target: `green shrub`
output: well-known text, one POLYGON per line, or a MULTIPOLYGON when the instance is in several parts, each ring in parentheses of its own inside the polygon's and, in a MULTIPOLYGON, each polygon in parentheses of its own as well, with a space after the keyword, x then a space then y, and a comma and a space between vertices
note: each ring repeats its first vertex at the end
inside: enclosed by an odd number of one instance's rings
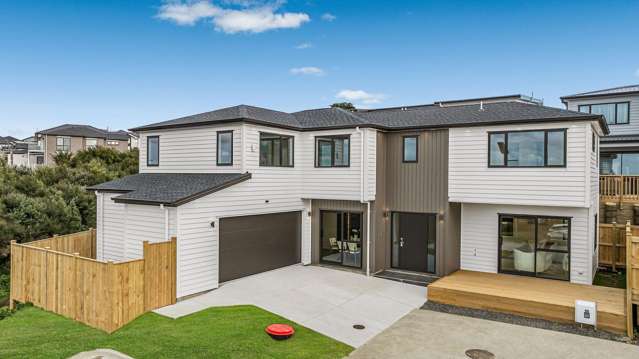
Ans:
POLYGON ((0 274, 8 272, 9 242, 13 240, 24 242, 50 237, 54 234, 65 234, 85 230, 96 225, 95 195, 85 190, 86 187, 136 173, 138 169, 138 150, 119 152, 113 149, 102 147, 81 151, 72 156, 68 154, 57 154, 54 159, 56 165, 39 167, 35 170, 8 166, 5 161, 0 161, 0 274))

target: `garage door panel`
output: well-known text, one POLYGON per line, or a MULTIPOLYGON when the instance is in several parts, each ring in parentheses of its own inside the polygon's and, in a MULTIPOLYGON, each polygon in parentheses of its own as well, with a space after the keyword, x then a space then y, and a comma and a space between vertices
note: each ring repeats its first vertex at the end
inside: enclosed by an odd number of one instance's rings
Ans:
POLYGON ((301 244, 300 227, 301 221, 300 212, 283 213, 241 217, 223 218, 220 222, 220 278, 221 282, 298 263, 301 261, 300 254, 301 244))

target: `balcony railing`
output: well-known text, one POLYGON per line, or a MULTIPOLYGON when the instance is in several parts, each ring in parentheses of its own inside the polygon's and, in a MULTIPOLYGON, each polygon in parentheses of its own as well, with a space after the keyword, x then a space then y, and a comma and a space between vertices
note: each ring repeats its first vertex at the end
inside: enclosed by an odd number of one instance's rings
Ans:
POLYGON ((600 200, 604 201, 627 202, 639 202, 639 176, 605 175, 600 175, 600 200))

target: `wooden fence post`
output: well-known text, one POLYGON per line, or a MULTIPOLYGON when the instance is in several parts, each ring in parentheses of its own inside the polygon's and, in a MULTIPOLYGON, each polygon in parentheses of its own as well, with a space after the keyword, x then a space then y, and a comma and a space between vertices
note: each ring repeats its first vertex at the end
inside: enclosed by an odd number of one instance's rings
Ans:
POLYGON ((14 276, 17 270, 17 261, 15 257, 15 252, 14 248, 16 245, 16 240, 10 240, 10 260, 11 258, 10 276, 12 277, 10 280, 9 306, 11 310, 15 309, 15 297, 16 287, 18 284, 14 276))
POLYGON ((627 334, 629 338, 634 338, 633 317, 633 308, 632 293, 633 289, 632 286, 633 282, 632 277, 633 272, 632 265, 632 232, 630 222, 628 219, 626 226, 626 295, 626 306, 627 334))
POLYGON ((149 268, 150 246, 148 239, 147 241, 143 241, 143 258, 144 262, 143 269, 144 267, 143 284, 143 288, 144 292, 143 299, 143 307, 145 311, 149 309, 147 306, 149 303, 148 296, 150 295, 149 291, 150 291, 149 285, 150 279, 149 280, 150 274, 149 268))
POLYGON ((613 272, 617 272, 616 268, 617 260, 617 250, 618 230, 616 221, 613 221, 612 224, 613 227, 612 234, 611 242, 612 246, 612 253, 611 251, 612 259, 612 270, 613 272))
POLYGON ((172 304, 176 304, 177 280, 177 236, 172 236, 171 239, 171 265, 172 283, 171 287, 172 295, 172 304))
POLYGON ((97 259, 97 241, 96 230, 95 228, 91 228, 89 229, 90 237, 90 245, 91 251, 90 249, 91 254, 90 254, 92 259, 97 259))

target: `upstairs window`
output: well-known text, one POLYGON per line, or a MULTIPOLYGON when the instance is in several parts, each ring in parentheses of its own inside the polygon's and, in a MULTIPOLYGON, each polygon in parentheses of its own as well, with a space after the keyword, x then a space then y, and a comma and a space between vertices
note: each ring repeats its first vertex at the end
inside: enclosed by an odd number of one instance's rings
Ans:
POLYGON ((266 133, 260 133, 260 166, 273 167, 294 167, 294 138, 290 136, 266 133))
POLYGON ((316 167, 350 167, 350 136, 328 136, 326 137, 316 137, 316 167))
POLYGON ((217 161, 216 162, 218 166, 227 166, 232 165, 233 161, 233 131, 218 131, 217 134, 217 152, 216 150, 217 161))
POLYGON ((578 105, 578 111, 580 112, 604 115, 608 124, 612 125, 617 124, 629 124, 629 102, 622 102, 620 103, 590 104, 586 105, 578 105))
POLYGON ((414 163, 418 161, 418 136, 415 135, 411 136, 403 136, 403 163, 414 163))
POLYGON ((552 130, 517 131, 505 132, 495 132, 489 133, 488 166, 493 167, 566 167, 566 129, 552 130))
POLYGON ((159 166, 159 136, 151 136, 147 138, 147 166, 159 166))
POLYGON ((56 151, 59 152, 69 152, 70 150, 70 137, 64 137, 60 136, 56 138, 56 151))

